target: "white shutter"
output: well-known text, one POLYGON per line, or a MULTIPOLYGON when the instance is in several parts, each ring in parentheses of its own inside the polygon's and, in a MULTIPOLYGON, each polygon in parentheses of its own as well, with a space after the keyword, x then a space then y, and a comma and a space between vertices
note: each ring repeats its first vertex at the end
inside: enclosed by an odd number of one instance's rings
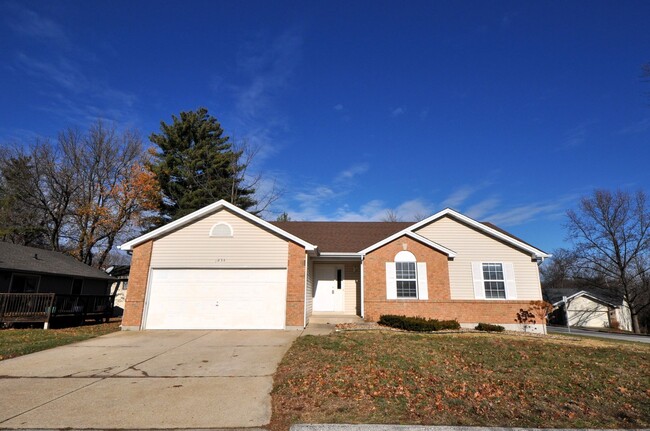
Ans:
POLYGON ((506 295, 506 299, 511 300, 517 299, 516 283, 515 282, 514 267, 513 263, 507 262, 503 264, 504 275, 505 281, 506 295))
POLYGON ((483 276, 482 263, 480 262, 471 262, 472 270, 474 293, 475 299, 485 299, 485 289, 483 280, 483 276))
POLYGON ((427 275, 426 262, 417 262, 417 273, 418 295, 419 300, 428 300, 428 290, 427 275))
POLYGON ((386 293, 387 299, 397 299, 396 276, 396 270, 394 262, 386 262, 386 293))

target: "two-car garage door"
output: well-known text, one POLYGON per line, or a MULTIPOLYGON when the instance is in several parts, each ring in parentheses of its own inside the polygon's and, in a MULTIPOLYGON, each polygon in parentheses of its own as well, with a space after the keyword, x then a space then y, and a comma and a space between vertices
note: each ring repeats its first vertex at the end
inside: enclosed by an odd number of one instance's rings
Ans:
POLYGON ((285 269, 152 269, 144 325, 145 329, 283 329, 285 325, 286 287, 287 274, 285 269))

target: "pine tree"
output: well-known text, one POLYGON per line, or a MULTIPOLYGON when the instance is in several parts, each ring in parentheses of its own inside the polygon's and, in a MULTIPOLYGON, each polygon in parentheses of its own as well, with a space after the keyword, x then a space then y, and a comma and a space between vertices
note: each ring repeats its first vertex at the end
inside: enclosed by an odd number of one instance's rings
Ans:
POLYGON ((179 117, 173 116, 171 125, 161 121, 161 134, 152 133, 149 140, 157 145, 160 151, 154 155, 154 160, 150 168, 157 176, 162 191, 161 212, 161 224, 179 218, 223 198, 246 211, 257 203, 253 197, 254 189, 245 187, 243 183, 246 166, 241 163, 242 152, 234 149, 228 136, 224 136, 222 127, 216 118, 209 115, 207 109, 200 107, 197 111, 181 112, 179 117))

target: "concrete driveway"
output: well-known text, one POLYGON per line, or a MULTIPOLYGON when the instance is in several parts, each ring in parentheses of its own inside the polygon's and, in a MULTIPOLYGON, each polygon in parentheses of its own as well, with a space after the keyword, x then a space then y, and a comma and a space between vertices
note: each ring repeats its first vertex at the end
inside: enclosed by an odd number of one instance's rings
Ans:
POLYGON ((199 428, 258 427, 270 422, 272 378, 279 362, 300 331, 144 331, 140 332, 119 332, 86 341, 0 362, 0 428, 199 428))

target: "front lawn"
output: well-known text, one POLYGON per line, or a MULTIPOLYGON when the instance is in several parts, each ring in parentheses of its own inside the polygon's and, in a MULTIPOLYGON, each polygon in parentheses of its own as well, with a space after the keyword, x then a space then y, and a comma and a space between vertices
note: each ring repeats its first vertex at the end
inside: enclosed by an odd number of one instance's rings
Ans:
POLYGON ((285 356, 275 376, 271 427, 272 431, 286 431, 292 423, 380 423, 510 427, 641 428, 650 426, 650 345, 558 337, 532 337, 504 334, 413 334, 390 331, 337 332, 328 336, 299 337, 285 356))
POLYGON ((51 348, 84 340, 117 331, 119 330, 120 321, 116 320, 109 323, 95 324, 88 324, 83 326, 58 329, 6 329, 0 330, 0 360, 7 359, 51 348))

